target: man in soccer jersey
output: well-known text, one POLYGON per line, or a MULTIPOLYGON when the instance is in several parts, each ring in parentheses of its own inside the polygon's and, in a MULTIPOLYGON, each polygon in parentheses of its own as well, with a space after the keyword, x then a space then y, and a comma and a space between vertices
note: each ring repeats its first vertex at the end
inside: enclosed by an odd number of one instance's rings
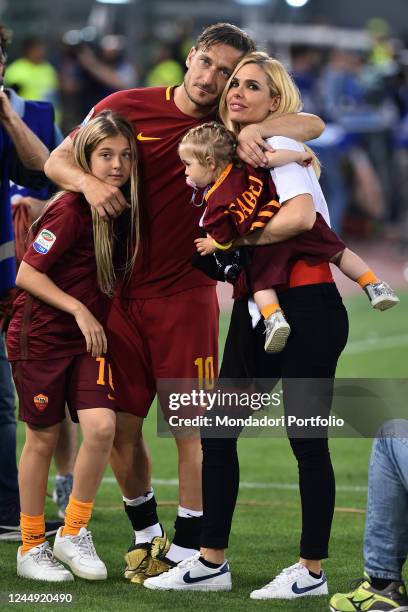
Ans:
MULTIPOLYGON (((135 532, 135 545, 127 554, 128 569, 125 575, 135 582, 142 582, 145 576, 158 573, 190 556, 198 549, 202 514, 201 489, 201 451, 199 437, 177 438, 180 492, 174 539, 164 563, 158 557, 163 557, 167 542, 157 517, 155 500, 150 481, 150 461, 141 433, 143 423, 156 393, 157 379, 211 378, 217 375, 218 309, 214 282, 191 265, 195 238, 199 236, 198 223, 203 210, 190 204, 191 190, 186 186, 183 166, 177 154, 178 143, 189 129, 215 117, 218 100, 231 73, 241 57, 255 49, 255 44, 244 31, 231 24, 216 24, 205 29, 189 53, 186 61, 187 71, 183 83, 177 87, 134 89, 116 93, 103 100, 89 113, 88 118, 107 108, 117 111, 133 122, 137 136, 140 161, 140 189, 142 246, 130 281, 119 287, 111 309, 107 330, 109 347, 113 363, 115 387, 119 409, 117 431, 112 459, 112 466, 121 489, 126 511, 135 532)), ((127 205, 121 192, 79 169, 72 159, 72 141, 69 136, 52 154, 46 165, 46 174, 65 189, 81 192, 102 217, 117 216, 127 205)), ((323 123, 316 116, 293 114, 250 126, 241 131, 239 153, 244 161, 256 165, 265 165, 263 136, 285 135, 301 141, 317 137, 323 129, 323 123)))

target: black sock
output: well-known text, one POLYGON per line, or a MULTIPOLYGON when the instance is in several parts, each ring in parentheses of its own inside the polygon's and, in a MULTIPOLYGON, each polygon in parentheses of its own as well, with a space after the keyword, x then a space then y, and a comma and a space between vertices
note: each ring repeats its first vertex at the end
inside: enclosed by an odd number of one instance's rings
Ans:
POLYGON ((124 503, 125 510, 135 532, 141 530, 160 522, 159 521, 156 509, 157 505, 154 495, 151 499, 138 506, 133 506, 127 505, 125 501, 124 503))
POLYGON ((213 563, 208 561, 203 557, 200 554, 199 560, 203 565, 209 568, 214 569, 221 567, 222 563, 220 564, 213 563))
POLYGON ((385 579, 373 577, 370 577, 370 582, 372 587, 378 591, 382 591, 387 587, 394 581, 390 579, 385 579))
POLYGON ((314 573, 309 570, 309 573, 313 578, 318 579, 322 577, 322 572, 321 570, 319 574, 314 573))
POLYGON ((181 547, 199 550, 200 548, 200 541, 202 522, 202 517, 192 517, 186 518, 177 516, 174 526, 175 528, 175 534, 173 539, 173 543, 181 547))

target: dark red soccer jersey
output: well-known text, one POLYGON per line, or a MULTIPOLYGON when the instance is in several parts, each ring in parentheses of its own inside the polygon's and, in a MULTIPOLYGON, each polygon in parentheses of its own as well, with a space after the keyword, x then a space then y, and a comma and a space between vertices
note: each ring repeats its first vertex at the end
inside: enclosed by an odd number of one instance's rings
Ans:
POLYGON ((96 105, 92 116, 103 110, 110 109, 124 116, 133 123, 136 133, 140 163, 140 191, 142 244, 130 282, 123 285, 122 293, 125 297, 152 298, 170 295, 193 287, 216 284, 200 271, 192 267, 191 260, 195 252, 194 239, 200 236, 199 221, 203 210, 191 205, 191 189, 186 185, 184 167, 178 155, 178 144, 189 129, 214 118, 210 116, 198 120, 181 112, 174 103, 174 88, 164 88, 149 88, 125 90, 109 96, 96 105))
POLYGON ((216 182, 205 195, 207 206, 203 219, 203 227, 217 243, 224 245, 228 244, 235 238, 249 233, 257 229, 263 228, 274 214, 279 210, 280 206, 277 200, 276 190, 269 171, 265 171, 246 165, 239 167, 229 164, 216 182))
MULTIPOLYGON (((66 193, 50 206, 41 218, 35 230, 35 238, 25 254, 23 260, 41 272, 47 274, 58 287, 85 304, 99 321, 104 322, 107 300, 99 290, 97 283, 97 273, 93 239, 92 218, 90 208, 82 195, 74 193, 66 193)), ((10 360, 27 359, 47 360, 51 358, 64 357, 87 352, 84 337, 73 316, 49 305, 20 290, 13 306, 13 313, 7 336, 8 355, 10 360)))

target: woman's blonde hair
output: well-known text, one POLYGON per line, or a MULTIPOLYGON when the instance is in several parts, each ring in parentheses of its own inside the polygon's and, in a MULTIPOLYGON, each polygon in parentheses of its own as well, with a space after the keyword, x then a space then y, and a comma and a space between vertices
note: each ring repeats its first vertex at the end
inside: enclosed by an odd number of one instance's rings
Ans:
MULTIPOLYGON (((125 274, 131 272, 134 265, 140 241, 139 205, 138 197, 137 150, 133 127, 129 121, 116 113, 108 110, 102 112, 92 119, 76 133, 73 143, 73 151, 75 160, 79 167, 88 173, 92 173, 90 163, 92 153, 104 139, 121 135, 128 140, 131 157, 131 167, 129 179, 122 189, 130 204, 130 227, 127 235, 126 254, 126 262, 123 270, 125 274)), ((93 206, 91 209, 98 284, 102 292, 110 296, 113 296, 116 279, 116 275, 113 260, 115 241, 115 222, 110 219, 106 221, 101 218, 93 206)), ((47 207, 57 200, 64 192, 60 191, 54 195, 48 203, 47 207)))
POLYGON ((233 131, 227 129, 224 125, 216 122, 209 122, 190 129, 184 136, 179 145, 179 155, 182 148, 188 148, 201 165, 207 165, 207 158, 210 157, 214 158, 217 167, 224 167, 229 163, 236 163, 239 161, 236 153, 237 145, 237 138, 233 131))
MULTIPOLYGON (((299 90, 295 83, 281 62, 272 58, 263 52, 254 52, 248 54, 242 58, 234 70, 225 87, 219 103, 219 115, 226 127, 236 134, 240 132, 240 125, 231 120, 228 114, 227 101, 227 96, 228 92, 231 87, 231 83, 240 69, 244 66, 250 64, 254 64, 260 67, 264 72, 268 85, 271 98, 275 97, 279 98, 279 103, 276 109, 270 114, 276 117, 291 113, 295 113, 302 110, 302 102, 299 90)), ((320 173, 320 163, 317 157, 307 145, 304 145, 305 149, 311 153, 313 157, 312 165, 317 176, 319 179, 320 173)))

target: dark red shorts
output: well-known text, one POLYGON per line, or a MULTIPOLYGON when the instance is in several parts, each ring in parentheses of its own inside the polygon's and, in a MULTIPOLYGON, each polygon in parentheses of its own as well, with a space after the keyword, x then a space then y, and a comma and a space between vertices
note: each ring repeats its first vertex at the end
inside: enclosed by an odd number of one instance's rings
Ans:
POLYGON ((251 264, 249 270, 249 282, 252 292, 287 284, 293 264, 300 259, 313 266, 329 261, 337 254, 341 252, 346 248, 344 243, 327 224, 318 212, 316 221, 312 229, 280 243, 253 249, 251 264))
POLYGON ((158 379, 203 379, 204 382, 218 375, 218 326, 219 310, 215 286, 207 286, 188 290, 160 298, 144 299, 113 299, 106 329, 109 350, 115 383, 115 394, 118 410, 142 417, 147 415, 156 393, 158 379))
POLYGON ((65 417, 65 404, 67 404, 73 421, 78 422, 77 411, 92 408, 103 408, 116 409, 116 402, 113 393, 112 376, 109 364, 105 357, 95 358, 86 353, 52 360, 20 360, 11 362, 13 376, 19 399, 19 418, 23 421, 38 426, 49 427, 62 421, 65 417))

